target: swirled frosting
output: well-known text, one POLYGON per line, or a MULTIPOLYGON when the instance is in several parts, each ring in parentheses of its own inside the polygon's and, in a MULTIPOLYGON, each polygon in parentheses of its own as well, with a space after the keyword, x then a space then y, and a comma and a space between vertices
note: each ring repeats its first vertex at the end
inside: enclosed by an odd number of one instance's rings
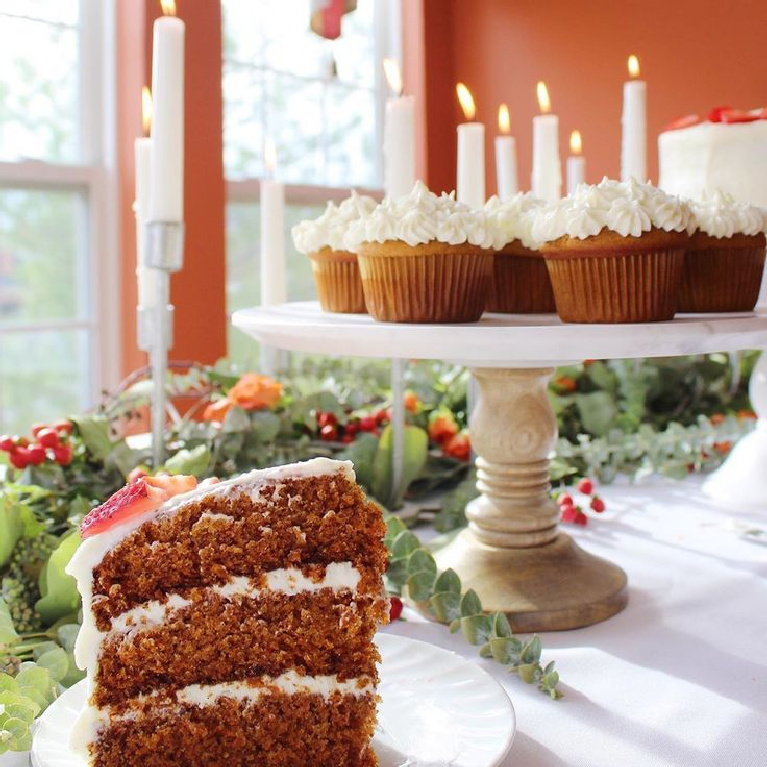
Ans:
POLYGON ((767 210, 756 206, 736 202, 732 196, 720 190, 716 190, 711 194, 704 193, 700 201, 689 200, 688 203, 697 220, 697 230, 716 238, 728 238, 736 234, 755 235, 764 231, 767 224, 767 210))
POLYGON ((627 236, 637 237, 653 228, 678 232, 695 230, 695 219, 688 205, 677 197, 668 194, 656 187, 630 179, 624 183, 605 178, 597 185, 580 184, 572 195, 535 211, 532 229, 532 239, 539 243, 555 240, 564 235, 580 239, 595 235, 605 229, 627 236))
POLYGON ((302 221, 291 229, 291 233, 295 247, 300 253, 307 254, 316 252, 327 246, 336 251, 346 250, 344 240, 350 224, 375 209, 377 202, 372 197, 361 195, 352 190, 351 196, 337 205, 332 202, 328 202, 326 209, 318 218, 302 221))
POLYGON ((349 227, 345 241, 347 250, 356 251, 361 243, 370 242, 402 241, 411 246, 435 241, 451 244, 468 243, 489 249, 492 243, 491 230, 486 221, 484 210, 475 210, 455 200, 454 193, 437 195, 430 191, 423 182, 417 181, 409 194, 393 199, 387 198, 371 212, 354 221, 349 227))
POLYGON ((512 241, 519 240, 526 248, 535 249, 535 244, 532 235, 532 226, 534 218, 534 211, 544 205, 543 201, 535 197, 529 192, 521 192, 502 202, 496 194, 485 203, 484 210, 491 233, 493 248, 499 250, 512 241))

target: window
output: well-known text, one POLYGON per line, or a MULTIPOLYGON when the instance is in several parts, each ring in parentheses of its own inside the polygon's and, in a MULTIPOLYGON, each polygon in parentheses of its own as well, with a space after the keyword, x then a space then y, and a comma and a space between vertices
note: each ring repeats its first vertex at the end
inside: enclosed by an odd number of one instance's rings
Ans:
POLYGON ((94 405, 101 387, 115 383, 105 371, 118 372, 114 308, 109 316, 102 307, 114 305, 114 259, 107 246, 107 223, 115 212, 110 209, 110 182, 105 161, 105 100, 101 94, 110 69, 101 50, 114 50, 109 32, 110 4, 101 0, 0 0, 0 299, 0 431, 27 431, 32 421, 50 419, 94 405))
MULTIPOLYGON (((259 180, 264 174, 264 150, 267 138, 275 142, 278 156, 278 178, 286 183, 286 238, 288 273, 288 298, 295 301, 315 297, 309 261, 293 251, 288 229, 303 218, 319 215, 328 199, 342 200, 352 188, 379 189, 382 185, 381 137, 386 90, 381 64, 385 55, 399 57, 399 0, 357 0, 357 8, 343 17, 340 38, 330 42, 310 30, 312 0, 222 0, 223 30, 224 157, 228 191, 227 222, 227 303, 229 312, 256 304, 259 296, 259 180)), ((258 357, 254 343, 229 326, 229 354, 235 361, 253 363, 258 357)))

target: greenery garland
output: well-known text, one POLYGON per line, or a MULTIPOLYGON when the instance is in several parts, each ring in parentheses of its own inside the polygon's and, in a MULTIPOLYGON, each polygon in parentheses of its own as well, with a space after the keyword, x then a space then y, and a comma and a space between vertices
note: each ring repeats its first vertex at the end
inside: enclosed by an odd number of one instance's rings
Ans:
MULTIPOLYGON (((485 657, 493 659, 556 700, 560 695, 554 663, 542 666, 540 638, 517 638, 503 613, 486 613, 476 592, 464 589, 454 571, 438 572, 434 558, 406 526, 429 514, 440 533, 465 525, 464 506, 477 493, 467 460, 466 413, 466 370, 449 365, 421 363, 409 367, 406 482, 399 489, 391 486, 391 433, 388 427, 388 372, 384 364, 332 363, 305 358, 294 365, 289 386, 280 387, 279 403, 265 408, 231 397, 241 376, 226 365, 194 367, 169 379, 169 394, 199 400, 187 413, 177 413, 167 436, 170 458, 154 471, 228 476, 250 468, 325 454, 352 458, 367 490, 388 508, 397 508, 405 494, 417 510, 409 515, 387 515, 388 583, 392 593, 406 595, 431 617, 458 632, 485 657), (227 411, 219 421, 198 417, 209 406, 227 411)), ((100 413, 64 421, 60 446, 22 454, 23 438, 0 437, 0 566, 0 753, 29 749, 31 725, 62 689, 83 678, 71 655, 81 619, 79 594, 64 568, 80 541, 77 529, 84 513, 120 487, 136 466, 148 469, 149 449, 125 437, 150 397, 146 382, 140 380, 108 400, 100 413)), ((591 362, 558 370, 550 388, 561 435, 552 464, 553 483, 568 485, 589 474, 607 483, 621 473, 636 481, 651 473, 680 478, 718 466, 735 440, 754 426, 746 394, 747 380, 755 355, 745 355, 735 368, 724 354, 653 362, 591 362)))

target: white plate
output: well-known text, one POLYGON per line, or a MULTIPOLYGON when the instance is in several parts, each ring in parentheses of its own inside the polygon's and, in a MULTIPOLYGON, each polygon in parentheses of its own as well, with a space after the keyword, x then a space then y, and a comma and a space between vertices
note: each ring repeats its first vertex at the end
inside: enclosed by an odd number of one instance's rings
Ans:
MULTIPOLYGON (((378 730, 374 739, 374 746, 382 767, 495 767, 510 750, 516 727, 514 709, 503 688, 477 665, 453 653, 424 642, 393 635, 379 634, 376 640, 382 655, 378 730)), ((33 767, 84 767, 85 762, 68 749, 69 733, 74 721, 85 702, 86 689, 84 680, 66 691, 40 718, 35 734, 32 751, 33 767)))

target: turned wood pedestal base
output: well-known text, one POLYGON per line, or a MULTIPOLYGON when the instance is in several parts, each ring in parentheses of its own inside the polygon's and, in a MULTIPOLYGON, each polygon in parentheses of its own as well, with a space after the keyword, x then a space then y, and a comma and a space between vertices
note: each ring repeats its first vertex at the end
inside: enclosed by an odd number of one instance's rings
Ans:
POLYGON ((469 428, 477 459, 479 497, 467 507, 468 528, 435 556, 440 569, 452 568, 458 573, 465 588, 475 588, 486 610, 506 612, 515 631, 524 632, 571 629, 601 621, 620 611, 627 603, 627 578, 619 567, 585 552, 568 536, 558 531, 559 509, 550 497, 549 458, 556 436, 556 419, 548 398, 547 384, 554 369, 474 369, 480 396, 469 428))

